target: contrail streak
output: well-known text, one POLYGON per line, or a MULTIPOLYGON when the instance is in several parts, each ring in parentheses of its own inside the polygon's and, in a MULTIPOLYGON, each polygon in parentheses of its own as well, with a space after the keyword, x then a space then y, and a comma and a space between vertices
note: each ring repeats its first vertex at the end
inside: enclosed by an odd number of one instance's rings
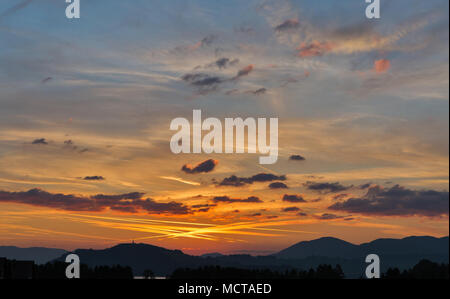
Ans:
POLYGON ((0 19, 4 17, 6 17, 24 8, 30 4, 33 0, 25 0, 11 7, 2 13, 0 15, 0 19))

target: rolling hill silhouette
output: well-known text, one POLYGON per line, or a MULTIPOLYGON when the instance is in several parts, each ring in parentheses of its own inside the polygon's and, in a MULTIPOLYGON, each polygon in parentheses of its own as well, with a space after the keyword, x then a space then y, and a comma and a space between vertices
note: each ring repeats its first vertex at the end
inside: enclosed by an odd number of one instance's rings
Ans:
POLYGON ((449 251, 449 237, 437 238, 424 236, 420 237, 413 236, 402 239, 378 239, 368 243, 357 245, 335 238, 327 237, 309 241, 303 241, 281 251, 274 255, 280 258, 299 259, 310 257, 321 257, 338 258, 353 259, 362 257, 372 253, 377 253, 380 257, 393 255, 408 256, 431 256, 448 255, 449 251))
MULTIPOLYGON (((74 252, 79 256, 82 263, 93 267, 103 265, 111 266, 116 265, 129 266, 133 269, 134 275, 141 275, 145 270, 149 269, 159 276, 169 275, 178 268, 195 268, 214 265, 225 267, 234 267, 248 269, 266 268, 281 271, 294 268, 303 269, 314 268, 321 264, 341 265, 347 278, 357 278, 362 276, 366 267, 365 258, 368 254, 377 253, 380 257, 382 271, 386 271, 389 267, 396 267, 400 269, 410 268, 423 259, 427 259, 431 261, 448 263, 449 257, 449 237, 440 238, 428 237, 410 237, 402 239, 378 239, 368 243, 357 245, 335 238, 327 237, 314 240, 300 242, 275 254, 267 256, 233 255, 208 254, 204 256, 194 256, 186 254, 179 250, 171 250, 147 244, 122 244, 102 250, 84 249, 79 249, 74 252)), ((63 261, 66 255, 62 255, 58 260, 63 261)))
MULTIPOLYGON (((144 271, 149 269, 159 275, 167 275, 171 273, 176 269, 180 267, 197 267, 204 264, 201 257, 187 255, 179 250, 171 250, 151 245, 145 244, 128 243, 126 244, 120 244, 113 247, 101 250, 85 249, 79 249, 74 251, 80 258, 81 263, 86 264, 92 267, 105 265, 110 266, 116 265, 129 266, 132 268, 135 275, 141 275, 144 271)), ((65 256, 63 256, 57 260, 63 261, 65 256)))
POLYGON ((4 257, 11 260, 31 260, 38 264, 44 264, 57 258, 66 253, 66 251, 62 249, 47 248, 37 247, 25 248, 21 248, 14 246, 0 246, 0 257, 4 257))
POLYGON ((345 258, 354 258, 360 255, 361 251, 358 246, 342 240, 336 238, 328 237, 318 239, 309 241, 303 241, 296 244, 281 251, 274 255, 280 258, 299 259, 310 257, 322 257, 345 258))
POLYGON ((225 256, 222 254, 217 252, 213 252, 211 253, 202 254, 201 257, 206 258, 212 257, 213 258, 225 256))
POLYGON ((443 262, 448 263, 449 257, 449 237, 438 238, 423 236, 418 237, 412 236, 402 239, 378 239, 370 242, 357 245, 334 238, 323 238, 315 240, 300 242, 273 255, 280 259, 294 261, 299 264, 308 267, 314 266, 318 263, 325 263, 332 264, 339 263, 342 267, 347 277, 356 278, 362 276, 362 269, 365 269, 365 257, 369 254, 377 254, 380 258, 382 271, 386 271, 389 267, 396 267, 400 269, 406 269, 411 267, 424 258, 439 263, 443 262))
POLYGON ((449 237, 438 238, 423 236, 419 237, 414 236, 401 239, 378 239, 368 243, 361 244, 360 246, 364 252, 372 251, 374 252, 378 252, 383 255, 437 255, 446 254, 448 257, 449 251, 449 237))

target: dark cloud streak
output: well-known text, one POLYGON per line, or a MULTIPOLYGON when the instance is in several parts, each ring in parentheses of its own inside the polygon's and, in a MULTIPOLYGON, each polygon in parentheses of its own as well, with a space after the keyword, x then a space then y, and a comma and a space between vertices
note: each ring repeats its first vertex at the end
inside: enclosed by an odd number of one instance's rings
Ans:
POLYGON ((290 19, 288 20, 287 20, 282 23, 274 28, 275 31, 280 32, 284 32, 294 30, 299 28, 300 26, 300 24, 298 20, 296 19, 290 19))
POLYGON ((275 183, 271 183, 269 186, 270 189, 288 189, 288 186, 285 184, 281 182, 273 182, 275 183))
POLYGON ((390 216, 421 216, 436 217, 445 215, 449 216, 449 193, 446 191, 436 191, 430 190, 414 191, 398 185, 388 189, 377 186, 371 187, 368 191, 366 195, 360 198, 351 198, 343 202, 339 202, 334 204, 329 207, 330 210, 351 212, 369 215, 390 216))
POLYGON ((174 201, 166 203, 157 202, 151 198, 143 199, 143 193, 135 192, 126 194, 112 195, 105 195, 101 194, 89 197, 68 194, 70 195, 58 193, 50 193, 36 188, 28 191, 20 192, 14 192, 0 191, 0 202, 26 204, 40 207, 44 207, 70 211, 77 211, 100 212, 108 209, 130 213, 135 213, 140 211, 144 211, 150 214, 189 214, 193 212, 186 206, 180 203, 174 201))
POLYGON ((186 173, 191 174, 207 173, 213 171, 215 167, 218 163, 218 161, 211 159, 205 161, 200 163, 194 167, 191 167, 193 166, 187 164, 183 166, 181 170, 186 173))
POLYGON ((304 161, 306 160, 303 156, 299 155, 291 155, 289 159, 289 160, 294 161, 304 161))
POLYGON ((344 186, 339 183, 340 182, 332 183, 323 183, 307 182, 305 185, 309 190, 318 191, 330 192, 331 193, 343 191, 350 189, 353 186, 344 186))
POLYGON ((83 178, 83 180, 90 181, 101 181, 106 179, 102 176, 87 176, 83 178))
POLYGON ((260 198, 253 196, 249 197, 245 199, 234 199, 227 196, 218 196, 213 198, 213 201, 217 203, 263 203, 263 202, 260 198))
POLYGON ((304 203, 307 201, 305 200, 304 200, 303 196, 299 195, 291 195, 285 194, 283 197, 283 201, 287 202, 296 203, 304 203))
POLYGON ((238 177, 234 175, 231 176, 227 178, 225 178, 220 182, 217 183, 218 186, 230 186, 239 187, 243 186, 247 184, 252 184, 256 182, 265 182, 280 181, 284 181, 287 179, 285 175, 278 176, 276 175, 264 173, 260 173, 251 177, 238 177))
POLYGON ((45 138, 39 138, 41 139, 36 139, 31 143, 35 145, 37 144, 48 145, 48 143, 45 138))

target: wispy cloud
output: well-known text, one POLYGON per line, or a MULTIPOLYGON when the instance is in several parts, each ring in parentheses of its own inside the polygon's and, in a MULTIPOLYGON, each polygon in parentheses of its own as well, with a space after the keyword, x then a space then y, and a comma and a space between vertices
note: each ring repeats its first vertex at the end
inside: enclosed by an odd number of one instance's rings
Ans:
POLYGON ((166 176, 161 176, 161 178, 168 180, 176 181, 182 183, 195 186, 200 186, 201 184, 197 182, 191 181, 176 177, 166 176))
POLYGON ((17 4, 7 9, 1 13, 0 14, 0 20, 5 17, 12 15, 22 9, 28 6, 33 0, 23 0, 25 1, 21 1, 17 4))

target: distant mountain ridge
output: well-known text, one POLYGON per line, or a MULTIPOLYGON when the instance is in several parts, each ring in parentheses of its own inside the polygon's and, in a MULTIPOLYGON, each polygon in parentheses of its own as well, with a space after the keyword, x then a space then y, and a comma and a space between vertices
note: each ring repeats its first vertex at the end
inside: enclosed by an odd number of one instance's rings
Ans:
POLYGON ((356 245, 336 238, 327 237, 309 241, 300 242, 281 251, 275 254, 277 258, 298 259, 310 257, 320 257, 343 258, 350 259, 368 255, 368 254, 375 253, 381 256, 386 255, 439 255, 446 254, 448 257, 449 249, 449 237, 437 238, 425 236, 413 236, 400 239, 377 239, 371 242, 356 245))
POLYGON ((360 247, 364 249, 366 252, 370 250, 376 252, 380 252, 380 254, 445 254, 449 255, 449 237, 436 238, 432 237, 424 236, 412 236, 401 239, 378 239, 368 243, 361 244, 360 247))
MULTIPOLYGON (((150 270, 159 275, 168 275, 181 266, 186 267, 196 267, 201 264, 203 258, 195 256, 186 255, 181 250, 171 250, 164 248, 146 244, 128 243, 126 244, 119 244, 110 248, 100 250, 88 249, 78 249, 73 252, 79 256, 81 263, 86 264, 93 267, 98 266, 107 265, 111 266, 116 265, 130 266, 136 275, 140 275, 146 270, 150 270)), ((64 261, 64 255, 57 260, 64 261)))
POLYGON ((202 254, 201 257, 206 258, 212 258, 221 257, 225 255, 217 252, 213 252, 211 253, 202 254))
POLYGON ((0 257, 4 257, 11 260, 29 260, 33 261, 38 264, 44 264, 57 258, 66 253, 67 251, 63 249, 49 248, 38 247, 22 248, 14 246, 0 246, 0 257))
MULTIPOLYGON (((378 239, 371 242, 356 245, 333 237, 326 237, 314 240, 299 242, 275 254, 262 256, 254 256, 241 254, 233 255, 225 255, 218 253, 212 253, 199 256, 188 255, 179 250, 173 250, 146 244, 119 244, 113 247, 99 250, 89 249, 78 249, 74 251, 80 258, 81 263, 94 267, 103 265, 112 266, 116 265, 129 266, 133 269, 134 275, 139 276, 146 270, 150 270, 160 277, 169 275, 178 268, 196 268, 213 265, 249 269, 267 268, 272 270, 283 271, 294 268, 307 270, 316 267, 321 264, 341 265, 347 278, 357 278, 363 276, 366 265, 365 258, 368 254, 374 253, 380 255, 382 271, 386 271, 389 267, 397 267, 401 269, 410 268, 424 258, 434 262, 443 263, 448 263, 449 257, 449 238, 419 237, 409 237, 401 239, 378 239)), ((63 251, 55 260, 64 261, 67 252, 63 251)), ((34 260, 29 256, 28 260, 34 260)))
POLYGON ((325 237, 309 241, 303 241, 293 245, 275 254, 276 257, 283 258, 289 258, 298 259, 310 257, 329 257, 352 258, 359 254, 360 250, 358 246, 353 244, 336 238, 330 237, 325 237))

